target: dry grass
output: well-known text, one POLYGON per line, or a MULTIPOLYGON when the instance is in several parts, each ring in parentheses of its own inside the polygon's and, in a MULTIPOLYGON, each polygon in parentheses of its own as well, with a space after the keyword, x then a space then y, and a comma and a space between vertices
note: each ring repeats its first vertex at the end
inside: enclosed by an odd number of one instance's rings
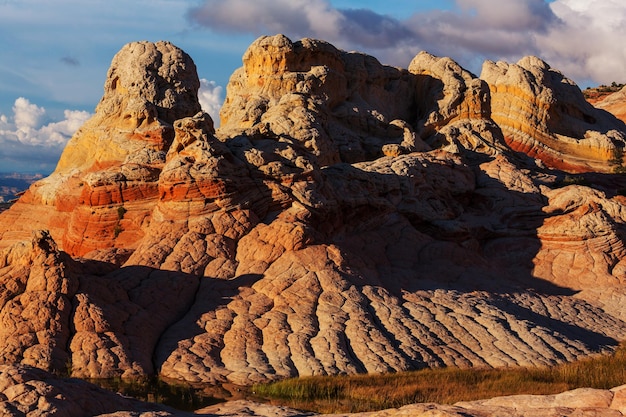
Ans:
POLYGON ((445 404, 516 394, 552 394, 576 388, 587 387, 608 389, 626 383, 626 345, 622 344, 613 355, 593 358, 547 368, 473 369, 457 369, 453 368, 431 369, 393 374, 297 378, 264 385, 256 385, 253 389, 257 395, 275 404, 281 404, 294 408, 322 413, 336 413, 370 411, 396 407, 419 402, 433 402, 445 404))

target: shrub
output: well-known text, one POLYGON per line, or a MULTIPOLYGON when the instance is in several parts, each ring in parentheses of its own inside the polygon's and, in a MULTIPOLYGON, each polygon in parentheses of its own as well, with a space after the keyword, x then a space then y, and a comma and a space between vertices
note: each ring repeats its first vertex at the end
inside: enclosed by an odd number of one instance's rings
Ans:
POLYGON ((119 206, 117 209, 118 220, 122 220, 123 219, 125 214, 127 211, 124 206, 119 206))

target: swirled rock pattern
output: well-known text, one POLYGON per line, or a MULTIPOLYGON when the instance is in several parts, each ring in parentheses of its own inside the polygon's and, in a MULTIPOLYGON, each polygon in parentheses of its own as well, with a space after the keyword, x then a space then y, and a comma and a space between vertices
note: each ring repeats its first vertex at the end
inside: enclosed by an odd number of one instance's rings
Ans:
POLYGON ((151 373, 188 381, 248 384, 293 376, 398 371, 438 366, 485 367, 549 365, 611 350, 626 336, 625 300, 626 179, 606 172, 608 156, 622 145, 624 132, 614 118, 578 102, 577 88, 538 59, 528 58, 515 65, 487 64, 483 82, 449 59, 419 53, 407 70, 382 66, 374 57, 341 51, 326 42, 307 39, 295 42, 279 35, 257 39, 244 54, 243 65, 231 78, 218 132, 209 116, 200 111, 196 95, 198 83, 192 59, 170 43, 131 43, 115 56, 96 115, 73 137, 52 176, 37 183, 0 218, 0 334, 5 340, 0 361, 71 373, 80 377, 134 377, 151 373), (558 169, 591 170, 603 163, 602 171, 576 175, 558 169), (558 156, 566 166, 551 164, 558 156))
POLYGON ((480 77, 488 83, 491 91, 492 119, 499 125, 503 132, 508 145, 512 148, 542 160, 549 166, 574 172, 597 171, 608 171, 623 166, 623 151, 625 144, 624 126, 622 122, 608 113, 597 109, 587 102, 579 88, 557 70, 553 69, 545 62, 535 57, 525 57, 516 64, 511 64, 504 62, 485 62, 480 77))
POLYGON ((63 369, 70 360, 66 347, 71 336, 71 330, 72 298, 77 291, 78 281, 76 274, 71 270, 73 261, 65 254, 59 253, 54 242, 46 232, 35 232, 31 241, 16 245, 2 253, 0 263, 0 282, 2 286, 0 290, 0 337, 3 341, 0 351, 3 363, 21 363, 51 370, 63 369))

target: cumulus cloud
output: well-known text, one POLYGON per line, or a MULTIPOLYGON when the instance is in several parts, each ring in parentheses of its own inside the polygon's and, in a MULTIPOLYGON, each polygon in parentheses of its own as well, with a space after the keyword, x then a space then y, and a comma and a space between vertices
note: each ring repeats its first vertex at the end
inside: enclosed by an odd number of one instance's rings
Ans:
POLYGON ((449 11, 438 11, 414 14, 402 22, 415 28, 416 40, 421 48, 437 55, 450 56, 474 72, 479 72, 484 60, 503 60, 515 62, 525 55, 542 55, 540 46, 537 41, 538 36, 545 33, 560 20, 544 0, 501 0, 497 2, 486 0, 456 0, 457 9, 449 11))
POLYGON ((592 2, 584 0, 498 0, 455 0, 455 6, 452 10, 419 12, 399 19, 367 9, 344 9, 335 7, 327 0, 205 0, 201 5, 190 10, 188 16, 193 22, 217 31, 245 33, 257 35, 283 33, 292 38, 311 37, 325 39, 344 49, 357 49, 374 55, 385 62, 406 67, 414 55, 422 49, 438 55, 450 56, 472 71, 479 72, 481 64, 485 59, 515 61, 526 55, 538 55, 570 77, 581 81, 591 79, 596 82, 625 81, 626 49, 622 45, 621 33, 626 21, 626 10, 621 0, 600 0, 592 2))
POLYGON ((28 140, 28 134, 26 133, 31 131, 39 125, 45 113, 45 109, 42 108, 30 103, 27 99, 20 97, 15 102, 13 107, 14 117, 14 121, 16 128, 16 133, 28 140))
POLYGON ((379 14, 367 9, 335 9, 327 0, 257 0, 253 2, 246 0, 206 0, 201 6, 191 9, 188 15, 192 21, 219 31, 264 34, 283 33, 294 38, 307 37, 321 38, 342 45, 353 45, 378 47, 398 43, 413 36, 410 30, 402 25, 402 23, 392 17, 379 14))
POLYGON ((64 110, 64 119, 59 121, 47 121, 46 110, 20 96, 15 102, 12 108, 13 114, 9 116, 0 113, 0 161, 3 171, 16 170, 43 171, 52 171, 64 147, 69 139, 80 126, 91 116, 86 111, 64 110))
POLYGON ((457 0, 456 3, 463 12, 464 16, 470 18, 468 22, 472 24, 477 29, 479 25, 489 29, 512 31, 545 30, 548 24, 553 21, 554 16, 548 4, 543 0, 499 0, 497 3, 492 0, 457 0))
POLYGON ((223 89, 222 87, 218 85, 213 81, 209 81, 205 79, 200 79, 201 84, 198 93, 198 98, 203 110, 209 114, 213 120, 216 127, 219 125, 219 114, 223 101, 222 93, 223 89))
POLYGON ((551 8, 560 21, 545 34, 538 36, 538 43, 541 47, 546 59, 569 76, 573 78, 590 78, 599 83, 622 82, 626 81, 626 49, 622 37, 623 29, 626 24, 626 9, 622 0, 605 0, 590 2, 582 0, 558 0, 551 4, 551 8))

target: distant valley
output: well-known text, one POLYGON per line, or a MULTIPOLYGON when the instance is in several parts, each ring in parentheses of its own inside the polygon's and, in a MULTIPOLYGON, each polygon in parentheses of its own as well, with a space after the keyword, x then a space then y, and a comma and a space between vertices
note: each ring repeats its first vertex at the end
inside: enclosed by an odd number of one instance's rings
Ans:
POLYGON ((32 183, 44 177, 41 173, 0 173, 0 212, 9 207, 12 201, 19 197, 20 194, 29 188, 32 183))

